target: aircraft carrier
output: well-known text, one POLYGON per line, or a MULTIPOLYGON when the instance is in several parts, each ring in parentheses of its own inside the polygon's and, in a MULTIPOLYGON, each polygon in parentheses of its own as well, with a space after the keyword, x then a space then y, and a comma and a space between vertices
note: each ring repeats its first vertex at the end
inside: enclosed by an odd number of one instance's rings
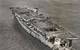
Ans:
POLYGON ((51 18, 45 14, 41 12, 40 12, 38 8, 26 8, 14 7, 10 7, 11 10, 14 17, 15 20, 16 18, 16 20, 22 27, 23 28, 27 31, 25 32, 27 32, 32 35, 32 36, 36 38, 46 45, 50 47, 51 49, 56 50, 76 50, 72 48, 72 40, 77 39, 79 38, 77 38, 71 34, 72 32, 65 30, 65 28, 55 23, 54 23, 50 20, 51 18))

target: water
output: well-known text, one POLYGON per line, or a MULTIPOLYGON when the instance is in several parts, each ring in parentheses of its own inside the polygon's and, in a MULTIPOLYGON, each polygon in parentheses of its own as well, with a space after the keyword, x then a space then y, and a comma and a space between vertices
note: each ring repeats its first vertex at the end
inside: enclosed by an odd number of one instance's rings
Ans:
MULTIPOLYGON (((80 3, 79 3, 80 1, 78 0, 22 0, 24 1, 20 0, 0 0, 0 50, 50 50, 49 48, 45 46, 34 38, 28 35, 27 35, 26 39, 24 36, 26 36, 22 34, 25 34, 21 32, 16 28, 15 30, 14 26, 15 28, 14 24, 13 17, 11 14, 11 10, 10 12, 9 7, 14 6, 27 7, 25 6, 33 7, 33 8, 37 7, 41 9, 40 11, 44 12, 48 14, 52 17, 53 17, 53 21, 55 21, 59 24, 60 24, 65 27, 69 30, 75 33, 72 33, 79 38, 80 34, 79 35, 80 31, 80 19, 79 21, 80 17, 79 18, 80 14, 80 5, 79 7, 80 3)), ((79 45, 80 47, 80 40, 74 40, 74 47, 78 49, 76 50, 79 50, 80 49, 79 45)))

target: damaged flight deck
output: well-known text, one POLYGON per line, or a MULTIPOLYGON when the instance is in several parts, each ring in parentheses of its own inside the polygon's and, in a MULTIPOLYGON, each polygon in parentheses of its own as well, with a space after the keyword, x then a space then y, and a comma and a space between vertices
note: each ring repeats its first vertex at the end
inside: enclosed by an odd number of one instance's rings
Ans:
POLYGON ((35 37, 40 40, 40 41, 54 50, 74 50, 72 47, 72 40, 75 39, 79 39, 77 38, 71 34, 73 32, 67 31, 64 29, 65 28, 55 23, 52 23, 54 22, 49 19, 52 19, 48 16, 45 16, 47 15, 40 12, 39 13, 39 9, 37 8, 26 8, 14 7, 10 7, 11 10, 14 17, 14 20, 15 18, 17 22, 18 20, 18 22, 21 26, 21 27, 25 29, 26 31, 27 32, 33 36, 34 37, 35 37))

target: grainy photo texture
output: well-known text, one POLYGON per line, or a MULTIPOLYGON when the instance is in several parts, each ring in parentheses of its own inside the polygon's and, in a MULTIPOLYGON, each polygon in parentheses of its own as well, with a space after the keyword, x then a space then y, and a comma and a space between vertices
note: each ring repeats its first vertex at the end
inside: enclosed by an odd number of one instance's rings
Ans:
POLYGON ((0 0, 0 50, 79 50, 80 48, 80 20, 79 22, 80 18, 80 0, 0 0))

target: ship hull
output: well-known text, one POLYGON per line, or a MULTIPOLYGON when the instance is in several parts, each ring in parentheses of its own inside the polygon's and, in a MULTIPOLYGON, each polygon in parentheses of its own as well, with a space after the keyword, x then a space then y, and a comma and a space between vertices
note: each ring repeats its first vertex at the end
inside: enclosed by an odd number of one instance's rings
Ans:
MULTIPOLYGON (((24 16, 21 16, 21 14, 23 15, 25 13, 21 12, 21 13, 16 12, 15 9, 12 10, 12 13, 14 17, 14 20, 16 22, 15 24, 17 24, 18 27, 20 26, 20 29, 22 29, 25 30, 26 34, 29 34, 38 39, 39 40, 44 44, 53 49, 53 50, 74 50, 74 49, 72 49, 72 46, 69 46, 70 43, 70 40, 72 41, 72 39, 66 39, 66 38, 63 38, 64 36, 62 36, 60 34, 61 33, 62 35, 64 35, 64 32, 59 32, 60 33, 56 32, 54 29, 52 32, 49 33, 49 32, 46 33, 45 32, 40 30, 38 27, 35 26, 30 20, 33 20, 33 17, 36 19, 36 18, 35 18, 36 16, 35 17, 34 16, 26 16, 26 17, 32 17, 32 18, 27 18, 25 19, 25 18, 23 18, 24 16), (60 42, 64 42, 64 40, 63 41, 61 41, 62 39, 68 40, 68 41, 65 41, 69 43, 66 43, 65 44, 60 42), (64 47, 62 45, 64 45, 67 44, 67 47, 65 46, 64 47), (61 36, 57 36, 57 34, 61 36), (53 40, 53 41, 49 41, 49 40, 53 40), (52 37, 52 39, 50 39, 52 37), (51 34, 51 33, 53 33, 51 34), (51 36, 51 35, 53 35, 51 36), (54 39, 54 38, 56 38, 54 39), (58 39, 56 40, 56 39, 58 39), (59 40, 57 41, 57 40, 59 40), (53 42, 54 41, 54 43, 53 42), (63 33, 63 34, 62 33, 63 33), (56 37, 55 37, 56 36, 56 37), (69 42, 68 41, 69 41, 69 42)), ((56 27, 57 29, 61 29, 62 30, 61 28, 63 27, 56 27)), ((39 18, 38 19, 39 20, 39 18)), ((46 26, 46 27, 48 27, 46 26)), ((20 10, 19 10, 20 11, 20 10)), ((55 28, 55 27, 54 27, 55 28)), ((58 30, 57 30, 58 31, 58 30)), ((66 35, 66 34, 65 34, 66 35)))
MULTIPOLYGON (((40 36, 36 36, 36 34, 30 31, 29 28, 23 25, 18 18, 19 17, 14 17, 14 19, 16 23, 18 26, 19 28, 19 26, 25 30, 27 36, 27 34, 30 34, 31 35, 43 43, 48 46, 52 49, 54 50, 56 50, 52 48, 51 44, 47 43, 49 42, 44 39, 41 38, 44 38, 40 36)), ((76 49, 71 49, 74 50, 76 49)), ((67 50, 68 50, 68 49, 67 48, 67 50)))

